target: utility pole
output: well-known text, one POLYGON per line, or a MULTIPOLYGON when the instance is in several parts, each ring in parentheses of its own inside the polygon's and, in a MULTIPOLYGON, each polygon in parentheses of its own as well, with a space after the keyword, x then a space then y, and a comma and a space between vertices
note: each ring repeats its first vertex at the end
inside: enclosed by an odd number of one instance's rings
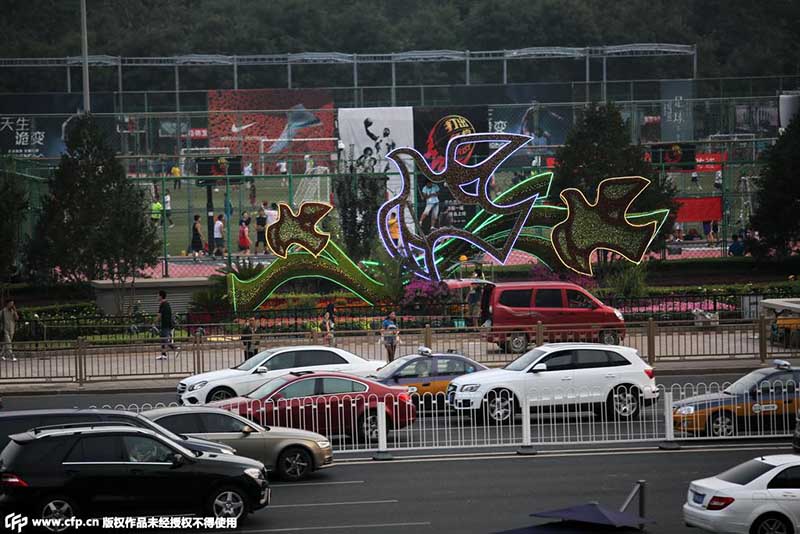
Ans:
POLYGON ((90 100, 89 70, 88 65, 88 46, 87 23, 87 19, 86 0, 81 0, 80 4, 81 8, 81 20, 82 42, 82 60, 83 82, 83 92, 84 112, 87 113, 91 111, 90 100))

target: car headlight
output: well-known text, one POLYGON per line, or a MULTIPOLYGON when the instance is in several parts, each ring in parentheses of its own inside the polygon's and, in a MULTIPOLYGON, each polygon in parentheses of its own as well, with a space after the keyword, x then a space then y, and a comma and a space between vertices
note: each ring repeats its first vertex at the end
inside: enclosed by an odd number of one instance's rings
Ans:
POLYGON ((691 415, 695 413, 695 407, 693 406, 684 406, 682 407, 681 407, 676 410, 676 414, 681 415, 691 415))
POLYGON ((481 385, 477 384, 469 384, 461 386, 460 391, 463 392, 474 392, 479 390, 480 386, 481 385))
POLYGON ((256 468, 248 468, 244 470, 244 473, 256 480, 258 481, 262 480, 262 474, 260 469, 256 468))
POLYGON ((200 389, 206 386, 208 382, 206 381, 201 381, 189 387, 189 391, 195 391, 200 389))
POLYGON ((316 444, 322 449, 326 449, 331 447, 331 445, 329 441, 317 441, 316 444))
POLYGON ((615 308, 614 307, 614 313, 615 315, 620 321, 624 321, 624 317, 621 311, 615 308))

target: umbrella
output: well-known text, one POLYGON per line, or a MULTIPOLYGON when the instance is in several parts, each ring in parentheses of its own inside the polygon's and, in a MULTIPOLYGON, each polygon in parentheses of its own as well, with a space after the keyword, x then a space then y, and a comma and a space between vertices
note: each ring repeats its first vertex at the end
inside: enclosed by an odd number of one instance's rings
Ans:
POLYGON ((644 523, 653 523, 653 521, 646 519, 635 514, 613 510, 595 502, 592 502, 587 504, 531 514, 532 517, 555 518, 599 525, 604 525, 616 527, 633 527, 635 528, 644 523))

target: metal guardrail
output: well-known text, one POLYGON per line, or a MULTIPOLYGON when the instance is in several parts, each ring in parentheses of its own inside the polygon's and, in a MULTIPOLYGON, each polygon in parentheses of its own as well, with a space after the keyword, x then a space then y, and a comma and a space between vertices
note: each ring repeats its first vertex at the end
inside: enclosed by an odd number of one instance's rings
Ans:
MULTIPOLYGON (((312 397, 231 404, 225 407, 261 425, 293 427, 320 433, 328 437, 337 452, 371 451, 385 454, 378 459, 391 459, 390 451, 418 449, 503 447, 516 447, 523 453, 531 453, 541 446, 635 442, 673 444, 701 440, 722 441, 759 438, 788 438, 794 430, 800 391, 794 381, 762 383, 751 391, 739 394, 722 394, 729 384, 701 383, 676 384, 670 387, 659 386, 657 399, 651 403, 646 402, 641 391, 632 386, 619 386, 608 392, 590 388, 558 388, 532 390, 526 399, 519 399, 508 391, 504 393, 505 408, 513 415, 502 420, 495 419, 488 394, 478 410, 454 411, 443 393, 421 395, 413 393, 400 397, 351 394, 334 398, 312 397), (722 402, 710 403, 696 402, 697 410, 691 413, 679 411, 675 403, 700 394, 718 395, 722 402), (622 416, 616 408, 617 395, 634 401, 638 407, 632 416, 622 416)), ((105 407, 139 412, 164 405, 118 405, 105 407)))
MULTIPOLYGON (((583 324, 546 325, 539 323, 501 329, 462 327, 401 329, 397 355, 414 353, 421 344, 439 352, 453 351, 488 365, 504 364, 518 357, 507 346, 530 348, 548 342, 599 341, 601 332, 617 332, 620 344, 634 348, 651 364, 661 361, 681 361, 745 359, 764 362, 771 356, 787 357, 800 354, 797 336, 785 335, 774 321, 763 318, 756 320, 649 321, 625 324, 624 330, 615 325, 583 324), (520 345, 506 342, 515 337, 525 341, 520 345)), ((223 330, 175 339, 180 351, 169 350, 169 359, 155 359, 161 352, 160 338, 108 340, 85 338, 77 340, 15 343, 12 350, 17 361, 0 361, 0 384, 63 382, 85 383, 130 380, 177 379, 195 374, 234 366, 245 359, 245 346, 240 334, 223 330)), ((387 358, 378 330, 359 330, 355 331, 337 331, 332 343, 338 347, 370 360, 383 360, 387 358)), ((257 350, 286 346, 330 343, 318 332, 256 335, 252 342, 257 350)))

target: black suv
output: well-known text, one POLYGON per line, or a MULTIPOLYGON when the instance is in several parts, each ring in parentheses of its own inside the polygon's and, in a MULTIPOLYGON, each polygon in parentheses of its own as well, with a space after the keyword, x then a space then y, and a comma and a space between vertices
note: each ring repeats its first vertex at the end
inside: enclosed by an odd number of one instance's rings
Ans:
POLYGON ((176 442, 193 451, 229 454, 234 454, 236 450, 229 446, 197 438, 193 438, 175 434, 147 418, 132 412, 110 409, 60 409, 44 410, 13 411, 0 413, 0 451, 6 446, 11 434, 21 433, 34 428, 47 426, 56 427, 83 426, 89 424, 103 423, 121 425, 128 425, 152 430, 176 442))
POLYGON ((197 513, 207 517, 243 519, 246 515, 267 505, 271 499, 266 470, 262 463, 240 456, 193 452, 152 431, 135 427, 102 425, 98 427, 35 430, 11 436, 11 441, 0 454, 0 508, 44 519, 122 515, 131 516, 197 513))

